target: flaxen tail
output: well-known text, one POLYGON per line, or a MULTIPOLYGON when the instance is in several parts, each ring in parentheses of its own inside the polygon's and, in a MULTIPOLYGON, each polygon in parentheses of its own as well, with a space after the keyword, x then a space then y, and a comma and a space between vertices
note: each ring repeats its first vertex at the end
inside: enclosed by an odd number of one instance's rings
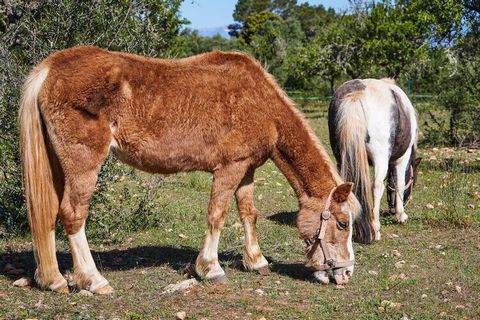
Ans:
POLYGON ((343 98, 336 116, 336 134, 338 147, 339 167, 340 174, 345 181, 349 181, 354 183, 354 192, 362 207, 362 212, 359 217, 355 220, 354 229, 355 241, 363 243, 371 243, 375 238, 375 233, 372 226, 373 214, 373 201, 372 197, 368 158, 366 149, 367 129, 366 117, 362 104, 363 96, 363 92, 353 92, 343 98))
POLYGON ((21 98, 19 114, 21 159, 23 169, 24 185, 29 221, 37 266, 35 277, 40 287, 55 289, 51 287, 57 279, 51 279, 59 272, 55 253, 55 224, 59 206, 58 197, 55 190, 53 176, 53 170, 48 153, 47 144, 48 138, 39 108, 39 93, 48 74, 48 68, 37 68, 32 71, 24 85, 21 98))

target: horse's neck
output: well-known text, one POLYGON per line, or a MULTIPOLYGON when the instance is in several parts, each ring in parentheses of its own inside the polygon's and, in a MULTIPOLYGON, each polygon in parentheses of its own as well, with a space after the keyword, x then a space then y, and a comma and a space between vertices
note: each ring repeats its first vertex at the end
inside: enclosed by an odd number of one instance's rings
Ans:
POLYGON ((307 126, 305 122, 298 114, 294 113, 292 117, 287 121, 283 121, 281 127, 281 132, 279 132, 279 141, 273 159, 276 164, 286 177, 301 202, 304 197, 326 198, 330 192, 337 184, 339 177, 335 175, 336 172, 330 159, 321 145, 319 144, 314 135, 307 126))

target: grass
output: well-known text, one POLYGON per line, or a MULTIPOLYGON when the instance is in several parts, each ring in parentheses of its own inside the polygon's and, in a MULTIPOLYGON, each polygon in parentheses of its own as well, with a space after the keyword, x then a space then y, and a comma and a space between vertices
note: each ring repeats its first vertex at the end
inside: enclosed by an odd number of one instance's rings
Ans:
MULTIPOLYGON (((121 220, 130 219, 136 224, 147 223, 156 227, 148 229, 128 225, 129 234, 116 231, 106 233, 109 237, 99 238, 99 230, 89 230, 92 251, 98 267, 116 290, 113 296, 84 297, 76 293, 61 295, 32 288, 17 288, 12 286, 13 278, 2 272, 6 262, 23 267, 30 276, 34 269, 30 240, 26 237, 0 240, 0 319, 38 319, 174 319, 177 311, 185 311, 188 319, 343 319, 476 319, 480 313, 480 276, 477 269, 480 264, 480 202, 475 193, 480 191, 480 154, 440 149, 421 150, 424 159, 413 199, 406 209, 411 219, 406 225, 397 225, 390 216, 382 218, 382 241, 368 246, 354 245, 357 263, 353 281, 342 290, 332 285, 323 286, 312 281, 309 270, 304 265, 303 244, 294 225, 297 201, 288 183, 272 163, 268 162, 256 171, 255 198, 259 210, 258 229, 259 243, 272 268, 272 275, 264 277, 241 269, 243 235, 233 201, 222 235, 220 246, 220 261, 230 281, 222 286, 203 283, 184 293, 161 295, 163 288, 169 284, 182 280, 184 267, 195 258, 204 238, 206 227, 206 211, 209 197, 210 175, 203 173, 177 174, 161 179, 138 173, 137 180, 117 179, 104 206, 97 206, 96 216, 128 213, 139 217, 121 216, 121 220), (142 190, 137 181, 158 186, 147 198, 140 194, 142 190), (143 211, 133 211, 142 199, 146 201, 143 211), (260 288, 264 294, 255 293, 260 288)), ((312 125, 329 152, 325 111, 305 104, 304 109, 312 125)), ((62 270, 71 271, 71 260, 64 236, 58 240, 59 259, 62 270)))

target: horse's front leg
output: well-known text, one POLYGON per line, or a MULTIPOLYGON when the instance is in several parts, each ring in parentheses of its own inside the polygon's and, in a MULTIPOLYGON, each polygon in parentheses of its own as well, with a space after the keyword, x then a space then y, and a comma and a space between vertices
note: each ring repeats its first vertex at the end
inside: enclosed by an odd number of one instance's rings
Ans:
POLYGON ((373 225, 375 232, 375 240, 381 240, 380 225, 380 209, 381 199, 385 188, 384 185, 384 181, 387 174, 388 168, 388 157, 384 157, 379 157, 374 160, 374 167, 375 175, 374 173, 373 196, 374 203, 373 212, 373 225))
POLYGON ((263 275, 269 274, 270 272, 268 267, 268 263, 261 251, 257 241, 256 229, 257 211, 254 205, 254 170, 250 170, 243 179, 235 194, 236 196, 237 206, 240 217, 244 227, 245 237, 245 243, 243 261, 245 268, 250 270, 254 270, 263 275))
POLYGON ((410 157, 410 153, 407 153, 400 159, 398 163, 395 167, 396 173, 396 191, 395 195, 396 199, 395 206, 396 217, 397 221, 401 223, 405 223, 408 219, 408 215, 404 212, 404 204, 403 200, 405 188, 405 173, 407 169, 409 157, 410 157))
POLYGON ((223 282, 225 279, 225 273, 218 261, 218 246, 220 235, 220 231, 224 223, 231 199, 246 171, 246 165, 242 163, 234 163, 222 167, 214 172, 213 176, 211 196, 208 211, 208 229, 204 244, 196 260, 195 270, 198 275, 214 282, 223 282))

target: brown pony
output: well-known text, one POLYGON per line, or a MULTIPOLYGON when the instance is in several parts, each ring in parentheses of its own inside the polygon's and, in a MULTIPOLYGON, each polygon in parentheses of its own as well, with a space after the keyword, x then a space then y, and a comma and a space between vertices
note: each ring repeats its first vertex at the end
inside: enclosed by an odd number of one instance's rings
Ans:
POLYGON ((164 174, 182 171, 202 170, 213 173, 211 197, 208 209, 208 232, 202 249, 197 257, 195 269, 199 276, 212 280, 222 280, 226 275, 218 263, 217 251, 220 233, 231 198, 235 195, 245 234, 244 265, 249 269, 267 274, 269 265, 258 247, 255 224, 257 213, 253 201, 254 170, 271 158, 288 179, 299 199, 300 210, 297 223, 301 235, 307 244, 307 257, 319 281, 328 282, 327 271, 333 270, 337 283, 346 283, 353 272, 352 216, 358 204, 351 192, 352 184, 342 182, 326 153, 300 114, 271 77, 251 58, 244 54, 215 52, 178 60, 160 60, 123 53, 106 51, 95 47, 78 47, 53 53, 33 70, 24 86, 20 114, 22 160, 29 221, 32 233, 37 267, 35 278, 40 287, 62 292, 68 291, 67 283, 59 271, 55 251, 55 222, 60 217, 68 237, 73 258, 76 287, 96 293, 109 293, 113 290, 95 266, 85 235, 85 223, 90 199, 94 191, 99 170, 110 150, 122 161, 145 171, 164 174))

